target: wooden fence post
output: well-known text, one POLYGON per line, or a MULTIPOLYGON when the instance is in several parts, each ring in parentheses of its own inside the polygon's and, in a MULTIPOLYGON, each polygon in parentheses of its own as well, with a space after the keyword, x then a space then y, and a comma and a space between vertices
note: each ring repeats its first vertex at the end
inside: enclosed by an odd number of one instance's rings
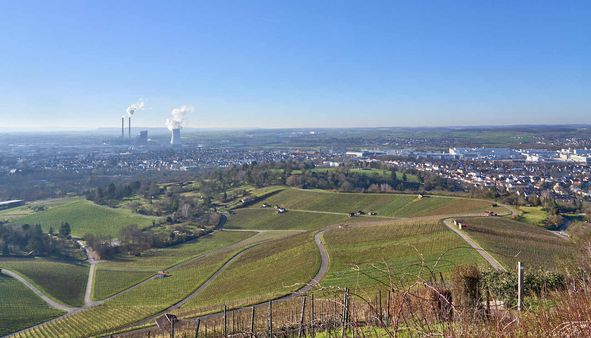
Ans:
POLYGON ((175 338, 175 320, 172 320, 171 323, 171 338, 175 338))
POLYGON ((300 321, 299 325, 298 338, 301 338, 302 337, 304 321, 305 317, 305 310, 306 300, 306 296, 304 296, 302 302, 301 312, 300 321))
POLYGON ((314 296, 312 293, 311 298, 311 305, 310 324, 311 331, 310 333, 311 337, 314 338, 315 336, 315 305, 314 296))
POLYGON ((223 336, 225 337, 229 336, 227 334, 227 307, 228 306, 224 305, 223 312, 223 336))
POLYGON ((252 306, 251 321, 251 337, 254 338, 255 336, 255 308, 256 307, 252 306))
POLYGON ((200 321, 202 320, 198 319, 197 318, 195 326, 196 324, 196 326, 194 338, 198 338, 200 326, 200 321))

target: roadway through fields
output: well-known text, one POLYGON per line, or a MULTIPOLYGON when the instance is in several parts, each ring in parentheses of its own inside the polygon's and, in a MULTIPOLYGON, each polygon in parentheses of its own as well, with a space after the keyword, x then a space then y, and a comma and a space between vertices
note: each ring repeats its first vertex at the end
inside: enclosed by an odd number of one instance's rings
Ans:
POLYGON ((57 302, 53 300, 47 296, 28 281, 24 278, 18 274, 10 270, 2 268, 0 272, 15 279, 22 283, 22 284, 28 288, 44 301, 51 307, 65 312, 71 312, 78 308, 76 308, 67 306, 63 304, 57 302))
POLYGON ((498 271, 506 271, 506 268, 469 236, 455 227, 452 220, 448 218, 443 220, 444 224, 451 230, 457 234, 482 256, 491 266, 494 269, 498 271))
POLYGON ((92 307, 98 303, 92 301, 92 293, 95 279, 96 267, 97 262, 94 258, 91 250, 85 243, 78 239, 77 242, 85 252, 86 256, 87 256, 87 260, 90 265, 89 271, 85 293, 84 304, 84 308, 92 307))
MULTIPOLYGON (((322 236, 326 230, 315 233, 314 240, 316 245, 319 250, 321 258, 321 264, 319 270, 313 278, 303 286, 297 290, 289 294, 270 300, 259 303, 249 305, 230 309, 228 310, 239 310, 253 307, 258 308, 267 306, 269 301, 278 302, 284 302, 303 295, 307 293, 320 283, 328 271, 330 258, 328 251, 324 245, 322 236)), ((162 312, 157 316, 153 316, 141 322, 145 324, 147 321, 152 320, 161 315, 171 310, 175 309, 197 295, 207 287, 206 283, 192 294, 177 304, 181 304, 176 307, 174 306, 162 312)), ((200 316, 184 320, 189 320, 193 321, 198 319, 205 320, 223 316, 223 312, 216 312, 209 314, 200 316)), ((151 328, 143 328, 116 335, 118 337, 124 337, 131 334, 135 334, 144 332, 148 332, 151 328)), ((218 273, 217 272, 205 282, 209 285, 218 273)), ((224 266, 229 265, 230 261, 228 261, 224 266)))

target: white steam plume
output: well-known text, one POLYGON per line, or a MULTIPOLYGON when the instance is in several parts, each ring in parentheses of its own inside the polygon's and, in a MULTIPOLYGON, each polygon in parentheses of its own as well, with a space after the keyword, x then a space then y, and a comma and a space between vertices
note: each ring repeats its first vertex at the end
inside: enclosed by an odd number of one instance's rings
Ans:
POLYGON ((139 101, 130 105, 126 110, 129 117, 130 117, 137 111, 144 109, 144 103, 142 99, 139 99, 139 101))
POLYGON ((168 129, 172 131, 174 129, 179 129, 184 127, 185 119, 185 115, 194 111, 193 107, 189 105, 184 105, 180 107, 174 108, 171 112, 171 117, 166 120, 166 125, 168 129))

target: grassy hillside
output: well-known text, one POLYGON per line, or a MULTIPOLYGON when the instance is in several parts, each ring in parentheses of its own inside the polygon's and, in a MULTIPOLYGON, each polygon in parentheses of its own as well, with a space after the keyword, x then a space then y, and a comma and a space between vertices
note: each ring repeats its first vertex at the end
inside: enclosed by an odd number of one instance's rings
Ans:
POLYGON ((0 306, 0 335, 3 336, 14 332, 51 319, 62 314, 62 312, 51 308, 31 291, 16 280, 7 276, 0 274, 0 293, 1 297, 0 306))
POLYGON ((329 273, 321 283, 326 287, 348 287, 352 289, 367 290, 380 286, 384 288, 391 283, 397 286, 415 281, 417 277, 428 278, 430 270, 445 272, 450 271, 455 265, 472 263, 483 264, 483 260, 457 235, 439 223, 422 223, 400 222, 395 224, 334 229, 325 233, 324 238, 331 257, 329 273))
POLYGON ((417 195, 385 194, 336 193, 317 190, 307 190, 290 189, 279 192, 264 201, 273 205, 277 204, 288 209, 296 209, 346 213, 359 210, 376 212, 382 216, 407 217, 477 213, 490 209, 491 203, 487 201, 473 199, 438 196, 431 196, 420 199, 417 195))
POLYGON ((313 241, 313 236, 310 232, 297 235, 263 244, 248 251, 226 270, 202 293, 183 306, 177 313, 182 316, 193 315, 214 309, 218 310, 225 304, 229 306, 245 305, 270 299, 293 292, 313 278, 320 266, 320 255, 313 241))
POLYGON ((568 262, 574 250, 570 242, 560 238, 546 230, 537 226, 511 220, 506 218, 488 217, 486 218, 471 218, 465 219, 468 225, 466 230, 468 234, 502 263, 511 268, 517 265, 517 261, 521 261, 530 267, 540 267, 553 268, 563 266, 568 262))
POLYGON ((74 306, 79 306, 84 304, 84 296, 88 275, 89 266, 85 264, 77 264, 38 258, 33 259, 5 258, 0 258, 0 268, 6 268, 21 274, 49 296, 63 303, 74 306))
POLYGON ((118 237, 120 229, 129 224, 136 224, 142 227, 151 225, 154 218, 135 214, 124 208, 116 209, 98 205, 88 201, 78 199, 62 205, 50 208, 44 211, 33 213, 33 214, 15 219, 15 222, 34 224, 41 224, 46 232, 51 225, 57 231, 61 223, 65 221, 69 222, 72 228, 72 234, 75 236, 83 236, 87 233, 102 234, 107 234, 118 237))
POLYGON ((95 299, 104 299, 155 274, 160 270, 166 269, 174 265, 203 254, 207 252, 226 247, 239 242, 256 234, 253 232, 216 232, 214 234, 201 238, 196 241, 168 248, 151 250, 144 252, 140 257, 124 255, 115 260, 100 262, 97 267, 97 271, 95 277, 95 282, 94 295, 95 299))
POLYGON ((548 218, 548 213, 541 208, 543 207, 527 207, 523 206, 518 208, 523 213, 519 216, 519 220, 524 222, 529 223, 534 225, 543 226, 548 218))
POLYGON ((271 230, 295 230, 293 229, 306 230, 317 229, 324 226, 346 221, 348 220, 348 216, 344 214, 339 215, 331 214, 325 214, 296 211, 292 211, 282 214, 277 214, 274 209, 237 209, 235 214, 230 216, 224 227, 231 229, 248 229, 271 230))

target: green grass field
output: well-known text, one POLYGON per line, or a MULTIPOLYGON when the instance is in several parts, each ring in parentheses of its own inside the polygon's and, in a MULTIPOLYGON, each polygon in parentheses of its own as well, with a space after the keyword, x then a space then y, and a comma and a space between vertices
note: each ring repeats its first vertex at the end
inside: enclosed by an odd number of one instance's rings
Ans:
POLYGON ((379 216, 408 217, 461 214, 468 213, 479 213, 491 208, 491 202, 482 200, 439 196, 431 196, 420 199, 415 195, 397 194, 338 193, 316 190, 287 189, 270 197, 264 201, 272 205, 279 205, 288 209, 321 211, 345 213, 360 210, 367 212, 372 211, 377 212, 379 216))
POLYGON ((46 303, 18 281, 5 275, 0 274, 0 293, 1 297, 0 304, 0 337, 54 318, 63 314, 61 311, 50 308, 46 303))
POLYGON ((30 215, 34 213, 36 208, 45 208, 46 210, 69 203, 73 201, 78 200, 78 198, 58 198, 54 199, 50 199, 42 200, 31 202, 27 202, 26 205, 8 209, 0 210, 0 220, 9 221, 26 216, 30 215))
POLYGON ((248 251, 226 270, 203 292, 183 306, 177 313, 181 316, 194 315, 211 310, 219 310, 223 305, 236 306, 251 304, 287 294, 297 290, 314 277, 320 266, 320 255, 313 241, 313 233, 302 233, 285 238, 262 244, 248 251))
POLYGON ((27 279, 38 288, 43 291, 49 296, 60 302, 73 306, 80 306, 84 304, 84 296, 88 275, 89 268, 87 264, 80 264, 37 258, 33 259, 25 258, 0 258, 0 268, 5 268, 17 272, 27 279))
POLYGON ((138 257, 134 256, 125 255, 113 260, 100 262, 97 267, 95 278, 94 299, 104 299, 129 287, 138 283, 161 270, 167 269, 174 265, 203 254, 207 252, 226 247, 247 239, 256 234, 253 232, 218 232, 201 238, 196 241, 167 248, 149 250, 138 257))
POLYGON ((383 225, 332 229, 325 233, 324 239, 331 256, 329 272, 322 282, 322 286, 329 288, 338 287, 347 287, 359 291, 369 291, 377 287, 386 288, 390 285, 396 286, 405 285, 416 281, 418 277, 429 278, 429 271, 448 273, 457 264, 484 264, 482 258, 474 251, 457 235, 441 224, 434 222, 428 223, 399 222, 387 225, 383 225))
POLYGON ((65 221, 70 222, 73 236, 83 236, 87 233, 100 234, 106 234, 114 236, 118 236, 121 228, 130 224, 136 224, 141 227, 151 225, 155 218, 134 214, 129 210, 122 208, 116 209, 98 205, 85 200, 78 199, 49 209, 13 220, 18 223, 41 224, 46 232, 51 225, 57 233, 61 223, 65 221))
POLYGON ((548 213, 541 208, 543 207, 527 207, 523 206, 518 209, 523 212, 519 217, 520 221, 535 225, 541 226, 545 225, 545 223, 548 217, 548 213))
POLYGON ((277 214, 274 209, 268 208, 264 209, 237 209, 235 214, 230 216, 224 227, 230 229, 247 229, 270 230, 306 230, 317 229, 327 225, 348 221, 348 215, 343 215, 313 213, 297 211, 292 211, 282 214, 277 214))
POLYGON ((560 238, 546 230, 537 226, 499 217, 488 217, 484 218, 467 218, 467 233, 498 260, 509 268, 516 266, 518 260, 531 267, 558 268, 562 266, 566 266, 574 252, 572 245, 569 241, 560 238))

